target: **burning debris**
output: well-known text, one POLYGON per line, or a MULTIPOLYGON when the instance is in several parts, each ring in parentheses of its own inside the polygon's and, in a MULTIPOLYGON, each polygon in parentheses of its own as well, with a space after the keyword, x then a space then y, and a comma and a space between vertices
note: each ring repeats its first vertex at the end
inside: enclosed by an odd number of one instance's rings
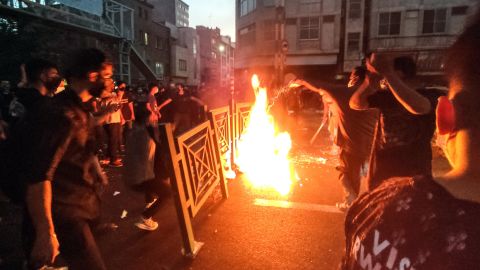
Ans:
POLYGON ((287 195, 291 190, 292 186, 295 181, 295 174, 289 157, 289 153, 292 146, 292 142, 290 136, 287 132, 279 132, 275 125, 273 117, 268 111, 268 106, 267 89, 260 87, 260 81, 255 74, 252 78, 252 86, 256 96, 256 101, 252 108, 249 121, 245 130, 241 137, 238 147, 238 156, 236 161, 239 168, 246 176, 247 183, 255 188, 272 188, 282 195, 287 195))

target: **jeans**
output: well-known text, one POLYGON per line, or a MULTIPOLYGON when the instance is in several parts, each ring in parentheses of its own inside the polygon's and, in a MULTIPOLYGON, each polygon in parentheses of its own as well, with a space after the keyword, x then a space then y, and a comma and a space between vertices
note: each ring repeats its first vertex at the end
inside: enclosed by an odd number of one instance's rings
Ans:
POLYGON ((113 162, 118 159, 118 155, 120 143, 120 139, 121 125, 120 123, 112 123, 106 125, 108 134, 108 158, 109 156, 111 162, 113 162))
POLYGON ((365 158, 360 157, 342 149, 340 153, 340 164, 338 168, 337 168, 340 172, 339 178, 343 186, 346 199, 349 203, 358 196, 360 190, 361 176, 361 170, 363 163, 364 165, 365 158))

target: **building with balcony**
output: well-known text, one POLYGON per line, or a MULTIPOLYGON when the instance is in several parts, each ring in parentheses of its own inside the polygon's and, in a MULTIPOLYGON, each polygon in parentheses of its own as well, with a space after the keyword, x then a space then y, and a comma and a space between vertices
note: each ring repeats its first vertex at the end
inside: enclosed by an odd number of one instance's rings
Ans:
POLYGON ((9 0, 0 2, 0 16, 14 20, 20 19, 25 22, 25 27, 33 29, 30 33, 37 44, 23 61, 33 56, 46 58, 58 63, 60 67, 65 66, 64 59, 71 51, 82 48, 93 47, 101 49, 107 53, 114 63, 115 67, 115 78, 136 84, 151 81, 161 80, 163 76, 162 65, 168 67, 170 58, 169 46, 163 51, 155 47, 156 41, 162 38, 168 40, 170 35, 167 27, 154 23, 151 19, 153 6, 145 0, 91 0, 71 1, 9 0))

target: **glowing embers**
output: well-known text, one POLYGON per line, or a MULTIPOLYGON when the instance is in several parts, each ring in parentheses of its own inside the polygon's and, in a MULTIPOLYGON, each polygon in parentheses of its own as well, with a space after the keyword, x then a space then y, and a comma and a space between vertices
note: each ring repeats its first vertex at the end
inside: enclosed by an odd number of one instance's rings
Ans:
POLYGON ((290 135, 286 132, 279 132, 276 130, 273 117, 268 112, 268 105, 267 92, 265 88, 260 88, 260 82, 255 74, 252 78, 252 86, 256 96, 256 101, 252 108, 247 126, 242 135, 238 144, 237 158, 236 162, 239 168, 245 175, 245 179, 249 185, 255 188, 264 188, 268 189, 272 188, 281 195, 287 195, 291 190, 295 177, 294 171, 288 156, 292 145, 290 135))

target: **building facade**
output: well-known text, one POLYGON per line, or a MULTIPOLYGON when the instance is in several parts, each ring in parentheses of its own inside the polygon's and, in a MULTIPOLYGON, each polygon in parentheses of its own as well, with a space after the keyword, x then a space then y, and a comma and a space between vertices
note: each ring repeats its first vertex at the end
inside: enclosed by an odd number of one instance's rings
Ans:
POLYGON ((178 27, 172 46, 172 54, 171 58, 172 64, 172 80, 177 83, 182 83, 191 86, 199 86, 201 78, 200 73, 201 64, 199 52, 199 38, 194 28, 184 27, 178 27))
POLYGON ((230 85, 233 78, 234 58, 235 48, 229 36, 222 36, 219 28, 211 28, 203 26, 197 26, 196 28, 200 41, 200 55, 202 68, 201 73, 202 82, 206 88, 213 88, 226 90, 230 85))
POLYGON ((416 59, 420 73, 426 75, 441 74, 443 51, 449 47, 462 30, 470 15, 475 13, 479 0, 236 0, 237 39, 236 68, 237 75, 250 71, 270 75, 280 61, 275 54, 283 49, 284 59, 280 59, 284 66, 284 73, 292 72, 307 79, 313 78, 330 79, 341 73, 349 72, 353 67, 359 65, 368 52, 394 52, 411 55, 416 59))
POLYGON ((180 0, 150 0, 155 7, 153 15, 155 21, 160 22, 167 22, 176 26, 177 27, 189 27, 189 5, 184 2, 180 0))
POLYGON ((476 12, 479 1, 475 0, 416 0, 390 1, 372 0, 369 14, 370 22, 368 45, 368 51, 390 51, 411 54, 416 60, 420 74, 431 75, 442 74, 444 50, 448 48, 462 31, 470 16, 476 12))
POLYGON ((256 73, 271 74, 278 61, 283 61, 285 66, 285 72, 293 72, 299 75, 304 76, 319 74, 328 74, 331 78, 335 73, 339 51, 341 12, 341 1, 335 0, 286 0, 282 1, 276 0, 237 0, 236 4, 237 8, 236 16, 237 28, 237 46, 235 64, 237 72, 242 72, 253 69, 256 73), (285 47, 285 60, 276 59, 275 55, 281 45, 285 47), (282 9, 278 9, 278 5, 284 5, 282 9))

